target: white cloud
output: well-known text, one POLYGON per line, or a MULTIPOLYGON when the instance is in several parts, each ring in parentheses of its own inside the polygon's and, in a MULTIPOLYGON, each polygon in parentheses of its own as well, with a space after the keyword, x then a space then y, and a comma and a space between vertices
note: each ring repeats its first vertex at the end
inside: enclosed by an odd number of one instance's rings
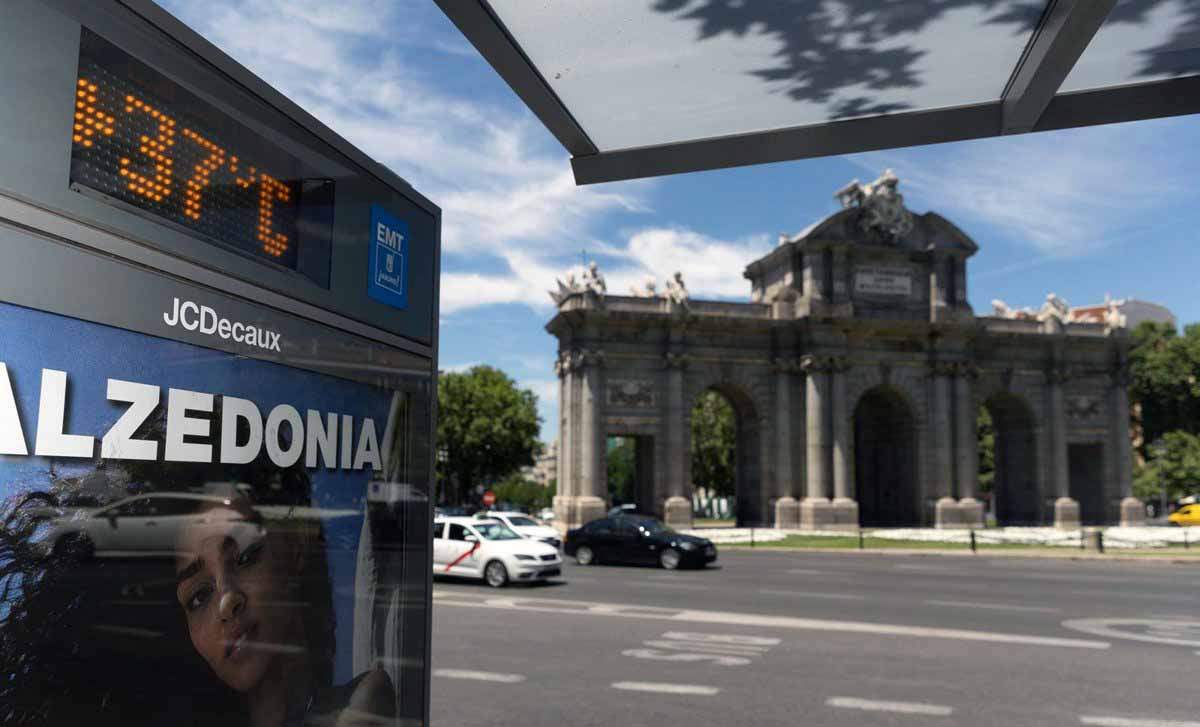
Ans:
MULTIPOLYGON (((608 211, 645 209, 636 192, 620 193, 600 187, 575 187, 566 155, 539 123, 518 102, 505 100, 493 73, 431 4, 396 3, 385 0, 348 0, 333 4, 287 0, 216 0, 204 4, 176 1, 168 4, 182 19, 344 137, 399 174, 443 208, 443 252, 469 254, 475 259, 496 257, 508 249, 549 250, 567 240, 588 240, 590 226, 608 211), (473 98, 463 85, 473 81, 492 94, 490 102, 473 98), (450 84, 444 70, 452 62, 456 75, 450 84)), ((456 286, 471 282, 470 276, 447 281, 447 311, 463 305, 456 286)), ((483 302, 498 302, 514 297, 511 285, 499 285, 483 302)), ((626 185, 625 190, 640 190, 646 185, 626 185)), ((453 259, 444 267, 453 274, 453 259)))
POLYGON ((531 379, 517 382, 520 388, 532 390, 537 395, 538 399, 539 405, 556 405, 559 388, 559 381, 556 379, 531 379))
POLYGON ((1168 120, 1026 135, 901 151, 859 155, 848 158, 872 175, 892 166, 902 181, 902 189, 911 207, 915 199, 963 225, 970 235, 970 222, 989 224, 1003 231, 1004 236, 1033 248, 1039 258, 1054 259, 1083 255, 1124 240, 1160 210, 1168 209, 1185 191, 1184 180, 1170 178, 1164 171, 1162 160, 1172 154, 1164 127, 1180 122, 1168 120))

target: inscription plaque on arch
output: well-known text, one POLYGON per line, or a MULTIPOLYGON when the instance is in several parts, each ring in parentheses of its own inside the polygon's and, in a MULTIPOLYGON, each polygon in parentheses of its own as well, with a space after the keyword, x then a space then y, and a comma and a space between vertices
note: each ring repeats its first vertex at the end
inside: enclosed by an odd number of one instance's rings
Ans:
POLYGON ((912 295, 912 272, 909 268, 894 266, 863 266, 856 269, 854 275, 854 292, 862 294, 905 297, 912 295))

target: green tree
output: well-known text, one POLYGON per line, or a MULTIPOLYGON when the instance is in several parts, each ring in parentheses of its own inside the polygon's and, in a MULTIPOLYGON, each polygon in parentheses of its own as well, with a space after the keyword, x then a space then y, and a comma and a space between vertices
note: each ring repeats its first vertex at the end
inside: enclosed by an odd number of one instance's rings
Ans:
POLYGON ((994 425, 987 407, 981 405, 977 418, 978 476, 979 492, 984 493, 990 493, 994 489, 995 477, 995 432, 994 425))
POLYGON ((1129 396, 1139 419, 1134 423, 1141 428, 1141 455, 1147 458, 1149 445, 1162 439, 1168 432, 1177 431, 1200 433, 1200 325, 1193 324, 1186 327, 1182 336, 1177 335, 1174 328, 1168 324, 1144 322, 1133 331, 1130 363, 1132 378, 1129 396))
POLYGON ((735 494, 735 471, 736 419, 732 407, 723 395, 712 390, 702 393, 692 412, 691 426, 692 444, 692 480, 697 487, 704 487, 719 496, 731 496, 735 494))
POLYGON ((636 459, 636 440, 628 437, 610 437, 607 441, 606 459, 608 488, 609 494, 613 502, 628 503, 633 502, 635 497, 636 459))
POLYGON ((551 505, 556 488, 553 484, 548 487, 544 487, 526 478, 518 472, 510 475, 492 488, 498 504, 510 505, 532 512, 551 505))
POLYGON ((1165 493, 1167 501, 1173 501, 1183 496, 1200 492, 1200 436, 1186 431, 1171 431, 1147 447, 1149 456, 1146 465, 1138 469, 1134 481, 1134 495, 1145 500, 1157 500, 1165 493))
POLYGON ((541 446, 537 438, 540 424, 536 395, 531 391, 518 388, 514 380, 496 368, 480 365, 462 373, 446 373, 439 376, 437 441, 438 453, 438 477, 444 501, 461 504, 476 484, 492 485, 522 467, 532 464, 541 446))

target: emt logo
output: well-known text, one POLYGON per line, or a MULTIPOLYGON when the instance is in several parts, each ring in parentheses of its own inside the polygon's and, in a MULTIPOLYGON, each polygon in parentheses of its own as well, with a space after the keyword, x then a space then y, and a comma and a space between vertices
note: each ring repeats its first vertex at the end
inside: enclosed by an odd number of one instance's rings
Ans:
POLYGON ((189 300, 181 301, 175 296, 171 311, 163 313, 163 321, 170 327, 179 326, 189 331, 197 331, 206 335, 214 335, 250 346, 280 352, 280 333, 240 322, 232 322, 228 319, 219 316, 214 309, 189 300))

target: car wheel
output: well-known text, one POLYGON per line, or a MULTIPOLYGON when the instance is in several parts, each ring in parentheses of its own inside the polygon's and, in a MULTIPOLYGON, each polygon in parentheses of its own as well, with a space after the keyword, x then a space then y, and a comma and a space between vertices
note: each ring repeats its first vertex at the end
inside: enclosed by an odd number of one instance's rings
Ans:
POLYGON ((86 535, 78 534, 70 534, 59 539, 53 550, 54 555, 64 560, 77 561, 82 561, 90 559, 94 553, 94 545, 86 535))
POLYGON ((502 562, 495 560, 488 563, 484 572, 485 580, 489 586, 496 588, 504 587, 508 582, 509 578, 507 570, 502 562))
POLYGON ((575 558, 577 563, 582 566, 594 565, 597 561, 594 552, 589 546, 584 545, 578 547, 576 551, 575 558))
POLYGON ((667 570, 676 570, 680 565, 681 561, 681 557, 679 552, 673 548, 667 548, 660 552, 659 561, 661 567, 667 570))

